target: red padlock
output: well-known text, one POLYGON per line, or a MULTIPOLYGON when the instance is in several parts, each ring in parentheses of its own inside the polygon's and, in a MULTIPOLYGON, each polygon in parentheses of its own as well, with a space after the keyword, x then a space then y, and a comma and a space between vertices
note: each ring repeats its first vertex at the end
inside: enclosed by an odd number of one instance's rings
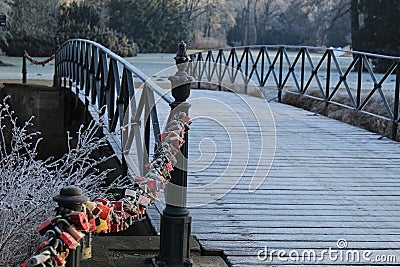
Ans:
POLYGON ((85 235, 85 234, 80 231, 79 231, 73 226, 69 226, 71 227, 66 228, 66 231, 77 241, 81 240, 85 235))
POLYGON ((46 220, 36 227, 36 229, 40 234, 41 235, 43 236, 48 230, 52 229, 52 221, 50 220, 46 220))
POLYGON ((66 232, 62 232, 59 236, 59 237, 65 244, 69 249, 77 249, 75 248, 79 246, 79 244, 70 234, 66 232))
POLYGON ((123 209, 123 201, 112 201, 111 203, 113 206, 113 210, 116 211, 121 211, 122 213, 123 209))
POLYGON ((159 138, 161 142, 164 142, 166 137, 167 137, 168 133, 162 133, 158 135, 159 138))
POLYGON ((86 215, 82 212, 73 212, 69 214, 68 213, 69 220, 76 228, 78 230, 84 231, 88 231, 90 227, 86 215))
POLYGON ((60 219, 58 223, 57 224, 58 227, 66 231, 67 232, 77 241, 81 240, 85 235, 85 234, 80 231, 77 230, 75 226, 71 225, 69 222, 64 219, 60 219))
POLYGON ((155 191, 159 190, 159 182, 155 180, 151 180, 147 181, 147 186, 151 191, 155 191))
POLYGON ((173 170, 173 166, 171 162, 167 162, 166 165, 168 172, 172 172, 173 170))
POLYGON ((92 211, 92 213, 95 217, 96 216, 101 212, 101 209, 100 208, 96 206, 92 211))
POLYGON ((109 216, 110 212, 110 207, 107 206, 102 204, 103 203, 99 203, 98 202, 97 207, 102 210, 101 211, 99 214, 100 219, 107 220, 105 219, 109 216))
POLYGON ((57 253, 57 254, 53 256, 53 257, 57 264, 57 266, 64 266, 66 263, 66 261, 61 255, 57 253))
POLYGON ((109 203, 109 202, 106 198, 102 197, 100 197, 96 199, 95 202, 102 203, 104 205, 108 205, 109 203))
POLYGON ((190 125, 192 123, 189 116, 183 115, 182 114, 181 119, 185 124, 190 125))
POLYGON ((52 258, 56 261, 58 267, 59 266, 64 266, 66 264, 66 260, 59 254, 56 251, 53 247, 49 247, 46 249, 48 249, 50 253, 52 258))
POLYGON ((150 199, 142 195, 140 195, 138 200, 138 204, 146 207, 147 208, 150 202, 150 199))
POLYGON ((46 241, 44 241, 37 249, 35 253, 36 254, 37 254, 41 253, 44 248, 50 244, 46 241))

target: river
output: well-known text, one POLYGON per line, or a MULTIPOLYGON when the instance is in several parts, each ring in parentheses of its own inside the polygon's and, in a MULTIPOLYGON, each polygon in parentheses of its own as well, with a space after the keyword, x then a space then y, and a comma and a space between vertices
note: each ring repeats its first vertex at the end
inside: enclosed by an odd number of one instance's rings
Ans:
MULTIPOLYGON (((126 58, 127 61, 131 63, 143 72, 150 77, 163 70, 174 66, 174 54, 168 54, 157 53, 153 54, 139 54, 138 56, 126 58)), ((17 80, 22 78, 22 57, 12 57, 0 56, 0 61, 10 66, 0 66, 0 79, 17 79, 17 80)), ((52 80, 54 72, 54 61, 51 62, 43 67, 44 66, 33 65, 28 60, 27 67, 28 74, 27 78, 35 80, 52 80)), ((34 58, 41 61, 47 58, 34 58)), ((164 75, 160 74, 162 76, 164 75)))

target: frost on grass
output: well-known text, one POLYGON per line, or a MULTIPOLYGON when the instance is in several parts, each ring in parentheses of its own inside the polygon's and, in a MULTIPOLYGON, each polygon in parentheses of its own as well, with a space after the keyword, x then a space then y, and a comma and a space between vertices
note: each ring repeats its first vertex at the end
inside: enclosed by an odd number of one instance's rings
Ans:
POLYGON ((76 185, 82 188, 83 192, 91 198, 101 195, 105 195, 108 189, 119 186, 124 182, 122 178, 117 179, 114 183, 108 186, 99 186, 111 170, 105 171, 99 171, 97 167, 112 156, 95 159, 91 157, 92 153, 107 144, 106 137, 98 137, 97 133, 99 126, 99 122, 93 121, 88 125, 79 129, 76 145, 72 146, 72 139, 68 133, 68 143, 69 151, 61 158, 57 160, 52 159, 42 160, 36 159, 37 153, 37 147, 40 140, 38 132, 28 131, 32 124, 29 120, 21 126, 17 125, 17 119, 5 101, 0 106, 0 246, 0 266, 16 266, 32 253, 39 241, 39 235, 34 231, 35 227, 47 218, 54 216, 54 208, 58 205, 52 200, 53 196, 58 195, 61 188, 67 185, 76 185))

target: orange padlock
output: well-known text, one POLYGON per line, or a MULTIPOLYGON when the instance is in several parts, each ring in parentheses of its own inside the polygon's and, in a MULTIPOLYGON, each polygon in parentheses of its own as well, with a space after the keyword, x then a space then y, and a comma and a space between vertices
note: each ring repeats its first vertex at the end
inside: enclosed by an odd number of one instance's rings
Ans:
POLYGON ((98 203, 97 207, 102 210, 99 213, 99 215, 100 219, 105 220, 109 216, 110 212, 110 207, 106 206, 101 203, 98 203))

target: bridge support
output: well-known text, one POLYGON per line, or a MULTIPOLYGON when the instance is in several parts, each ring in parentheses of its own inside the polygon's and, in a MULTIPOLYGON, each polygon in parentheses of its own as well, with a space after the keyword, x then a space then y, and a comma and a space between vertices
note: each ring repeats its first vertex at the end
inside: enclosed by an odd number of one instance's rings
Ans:
MULTIPOLYGON (((187 193, 187 167, 188 145, 188 134, 186 130, 185 137, 185 142, 181 148, 180 153, 176 154, 177 163, 174 170, 171 173, 171 179, 165 190, 166 207, 161 215, 160 244, 160 255, 153 263, 154 266, 192 266, 193 264, 190 258, 190 252, 189 241, 191 230, 191 218, 186 207, 187 193)), ((184 112, 188 114, 190 106, 186 101, 190 94, 190 89, 193 78, 187 75, 186 71, 189 59, 186 50, 186 45, 182 40, 179 45, 178 53, 175 58, 178 71, 174 76, 168 77, 172 85, 172 94, 175 100, 174 102, 170 104, 171 109, 170 118, 177 112, 184 112)))

